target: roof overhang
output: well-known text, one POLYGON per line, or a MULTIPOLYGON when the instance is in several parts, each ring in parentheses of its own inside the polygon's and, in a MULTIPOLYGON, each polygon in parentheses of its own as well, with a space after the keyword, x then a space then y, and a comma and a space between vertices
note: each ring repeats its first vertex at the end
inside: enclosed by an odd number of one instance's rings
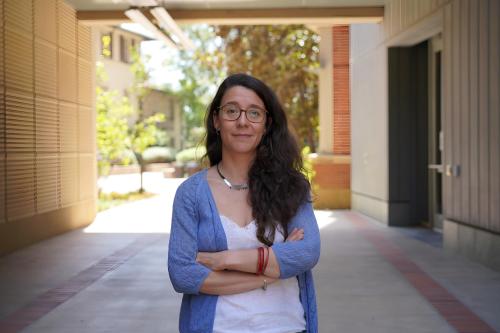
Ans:
MULTIPOLYGON (((384 6, 374 6, 372 7, 323 7, 305 8, 301 7, 291 8, 226 9, 169 9, 168 11, 172 18, 179 24, 196 24, 200 23, 216 25, 249 25, 294 24, 305 24, 318 26, 325 25, 365 23, 378 23, 382 21, 384 14, 384 6)), ((77 17, 80 22, 89 25, 115 25, 130 22, 123 10, 77 10, 77 17)))

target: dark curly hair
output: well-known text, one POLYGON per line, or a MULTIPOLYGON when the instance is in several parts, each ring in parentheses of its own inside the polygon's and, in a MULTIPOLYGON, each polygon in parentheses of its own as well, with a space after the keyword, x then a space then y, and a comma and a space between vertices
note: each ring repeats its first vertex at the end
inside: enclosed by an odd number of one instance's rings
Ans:
POLYGON ((232 87, 241 86, 254 91, 262 100, 267 111, 266 132, 257 148, 256 156, 248 172, 250 199, 253 215, 257 225, 257 239, 270 247, 274 243, 276 227, 281 224, 286 238, 288 236, 287 225, 296 213, 300 205, 309 200, 310 185, 307 179, 303 174, 303 161, 296 141, 289 130, 286 115, 275 93, 263 82, 247 74, 234 74, 227 77, 221 84, 206 113, 206 156, 209 160, 210 166, 216 165, 222 158, 222 143, 216 132, 213 122, 213 117, 217 112, 225 92, 232 87))

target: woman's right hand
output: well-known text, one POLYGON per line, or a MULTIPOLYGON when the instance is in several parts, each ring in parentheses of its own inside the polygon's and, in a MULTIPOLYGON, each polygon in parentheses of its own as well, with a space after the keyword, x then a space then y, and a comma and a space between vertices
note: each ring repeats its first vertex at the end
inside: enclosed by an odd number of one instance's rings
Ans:
POLYGON ((290 234, 288 236, 285 241, 285 242, 302 240, 304 237, 304 230, 301 228, 294 228, 290 234))

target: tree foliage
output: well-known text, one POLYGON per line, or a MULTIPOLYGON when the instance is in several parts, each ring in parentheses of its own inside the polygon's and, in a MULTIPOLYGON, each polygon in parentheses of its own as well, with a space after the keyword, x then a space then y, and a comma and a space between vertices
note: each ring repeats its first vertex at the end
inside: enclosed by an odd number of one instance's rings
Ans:
POLYGON ((219 49, 225 53, 224 63, 229 74, 241 72, 252 75, 266 82, 276 93, 280 99, 302 146, 310 146, 312 153, 316 150, 318 138, 317 130, 318 126, 318 77, 317 70, 319 66, 319 36, 302 25, 248 26, 221 26, 216 29, 216 33, 224 40, 219 49))
POLYGON ((207 25, 193 25, 186 28, 185 31, 196 46, 194 50, 181 50, 177 57, 171 59, 166 64, 168 70, 180 69, 183 75, 179 82, 180 88, 176 91, 171 87, 168 88, 171 92, 176 94, 180 101, 182 106, 183 122, 183 137, 184 147, 188 148, 199 145, 203 137, 204 119, 205 113, 218 85, 226 75, 225 55, 221 47, 222 39, 215 34, 215 28, 207 25))
POLYGON ((133 107, 128 97, 120 97, 117 91, 108 91, 103 87, 108 78, 102 64, 97 64, 97 79, 96 98, 97 116, 96 122, 97 131, 98 165, 99 175, 107 175, 111 165, 115 160, 124 159, 124 164, 131 162, 126 156, 126 150, 132 151, 141 165, 141 188, 142 186, 142 154, 146 148, 155 144, 157 140, 159 131, 157 124, 165 120, 165 114, 158 113, 145 118, 142 106, 143 99, 150 91, 147 86, 148 74, 137 52, 134 51, 131 70, 134 75, 134 80, 129 91, 131 95, 135 96, 138 102, 138 107, 133 107), (129 126, 129 119, 134 119, 133 125, 129 126))

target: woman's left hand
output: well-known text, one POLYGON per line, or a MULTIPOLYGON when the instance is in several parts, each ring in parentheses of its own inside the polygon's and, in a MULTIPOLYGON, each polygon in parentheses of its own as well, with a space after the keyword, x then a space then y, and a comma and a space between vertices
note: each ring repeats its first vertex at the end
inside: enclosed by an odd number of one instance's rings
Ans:
POLYGON ((220 271, 225 269, 225 257, 226 251, 223 251, 219 252, 199 252, 197 256, 196 261, 201 264, 214 271, 220 271))

